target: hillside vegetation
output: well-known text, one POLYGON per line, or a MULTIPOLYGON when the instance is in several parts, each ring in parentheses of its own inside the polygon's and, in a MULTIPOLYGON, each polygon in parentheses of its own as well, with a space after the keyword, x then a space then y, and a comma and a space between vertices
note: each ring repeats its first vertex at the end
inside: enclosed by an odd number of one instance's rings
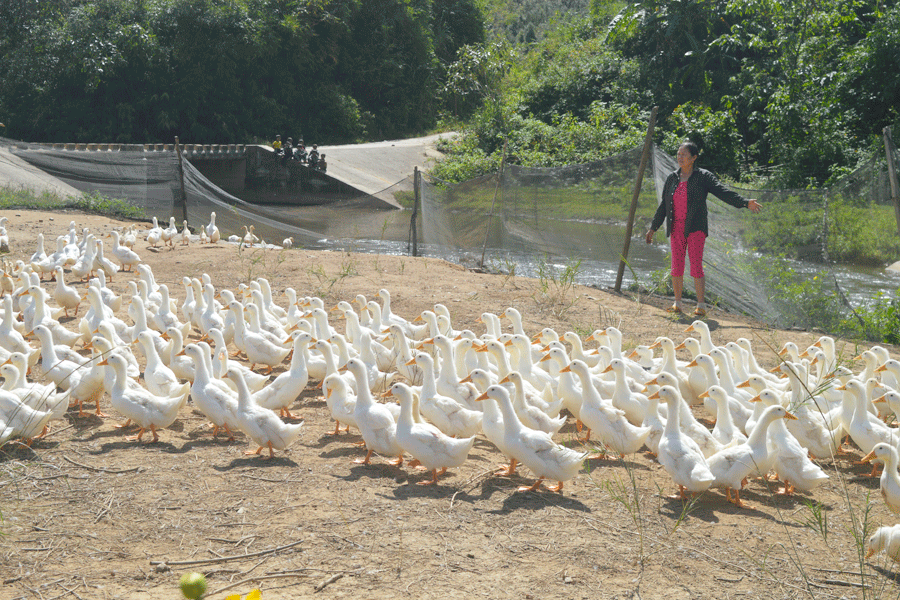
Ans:
POLYGON ((34 141, 172 142, 175 135, 188 142, 231 143, 273 139, 276 133, 319 143, 390 138, 419 132, 435 124, 440 108, 438 93, 446 66, 455 59, 458 47, 484 40, 483 18, 472 0, 23 0, 0 3, 0 119, 7 124, 6 136, 34 141))
POLYGON ((438 176, 454 181, 496 169, 504 139, 508 139, 508 161, 534 166, 554 166, 611 154, 642 139, 651 107, 658 105, 657 142, 673 152, 679 140, 693 137, 704 151, 704 166, 733 179, 765 179, 779 187, 819 186, 852 170, 860 161, 882 152, 882 129, 900 122, 900 7, 894 2, 831 0, 820 2, 783 2, 772 0, 647 0, 630 3, 590 0, 589 16, 570 18, 533 43, 512 45, 504 35, 462 50, 449 83, 463 97, 481 101, 469 114, 460 113, 469 126, 467 135, 449 150, 455 156, 439 168, 438 176))
POLYGON ((548 166, 592 160, 640 142, 652 106, 660 106, 657 141, 670 150, 684 137, 696 138, 704 149, 704 165, 732 179, 766 178, 783 188, 825 184, 879 151, 883 127, 897 123, 900 99, 900 7, 895 0, 824 0, 817 2, 783 2, 775 0, 645 0, 629 3, 598 0, 25 0, 0 3, 0 112, 4 136, 34 141, 171 142, 177 134, 185 142, 231 143, 270 140, 277 133, 321 144, 391 138, 450 128, 465 131, 435 174, 454 181, 497 169, 504 139, 513 163, 548 166))

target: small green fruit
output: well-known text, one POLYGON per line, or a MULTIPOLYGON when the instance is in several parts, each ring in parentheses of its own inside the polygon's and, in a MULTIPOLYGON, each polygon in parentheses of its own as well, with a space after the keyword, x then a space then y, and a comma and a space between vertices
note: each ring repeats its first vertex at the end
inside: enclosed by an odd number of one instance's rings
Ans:
POLYGON ((206 593, 207 587, 205 575, 195 572, 184 574, 180 580, 180 587, 184 597, 190 600, 199 600, 206 593))

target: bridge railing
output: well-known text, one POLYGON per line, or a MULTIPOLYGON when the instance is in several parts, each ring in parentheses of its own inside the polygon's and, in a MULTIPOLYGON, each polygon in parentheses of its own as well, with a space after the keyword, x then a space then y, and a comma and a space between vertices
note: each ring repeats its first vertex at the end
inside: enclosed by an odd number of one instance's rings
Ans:
MULTIPOLYGON (((49 143, 40 145, 57 150, 80 151, 106 151, 111 152, 126 151, 175 152, 175 144, 131 144, 109 143, 49 143)), ((193 156, 204 155, 211 158, 216 157, 241 156, 246 155, 246 145, 242 144, 182 144, 182 152, 193 156)))

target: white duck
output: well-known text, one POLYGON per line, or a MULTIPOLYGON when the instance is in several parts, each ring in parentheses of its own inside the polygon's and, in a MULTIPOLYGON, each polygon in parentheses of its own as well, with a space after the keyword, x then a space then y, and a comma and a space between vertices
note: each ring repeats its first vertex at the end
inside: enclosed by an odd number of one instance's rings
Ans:
POLYGON ((448 467, 458 467, 464 463, 474 444, 475 436, 455 440, 434 426, 414 417, 415 405, 417 401, 409 387, 402 383, 395 383, 385 395, 399 398, 401 408, 400 417, 397 423, 396 435, 399 445, 417 460, 427 469, 432 471, 432 479, 429 481, 417 482, 421 485, 438 484, 438 468, 442 475, 448 467))
POLYGON ((545 479, 556 480, 557 485, 548 489, 562 492, 564 482, 574 478, 580 469, 587 454, 570 449, 555 443, 549 434, 524 427, 517 417, 507 390, 499 385, 492 385, 477 399, 482 400, 489 398, 497 402, 502 413, 504 433, 503 443, 504 451, 529 468, 537 479, 531 486, 521 486, 518 491, 535 491, 541 487, 545 479))
POLYGON ((183 220, 183 226, 181 234, 181 245, 185 246, 190 244, 190 238, 191 234, 190 230, 188 226, 188 220, 183 220))
POLYGON ((632 391, 628 383, 625 363, 621 359, 613 358, 603 373, 613 372, 616 377, 615 389, 611 397, 612 405, 625 413, 626 418, 632 425, 641 426, 646 416, 648 400, 645 394, 632 391))
POLYGON ((144 380, 149 391, 158 396, 167 397, 181 395, 188 393, 190 388, 190 384, 181 384, 173 371, 163 363, 157 351, 152 338, 149 332, 145 331, 138 334, 138 341, 142 348, 146 361, 144 372, 144 380))
POLYGON ((15 325, 15 312, 13 306, 13 301, 12 296, 8 295, 3 298, 2 303, 3 308, 2 315, 2 321, 0 321, 0 347, 12 352, 20 352, 26 355, 30 355, 33 351, 33 349, 15 325))
POLYGON ((860 462, 880 461, 885 465, 880 478, 880 488, 881 494, 887 506, 893 513, 900 514, 900 475, 898 475, 898 465, 900 461, 896 447, 882 442, 875 445, 869 453, 862 458, 860 462))
POLYGON ((121 264, 123 272, 133 270, 137 264, 141 263, 141 259, 139 255, 129 247, 122 244, 119 232, 114 229, 111 234, 113 242, 109 249, 111 257, 121 264))
POLYGON ((45 375, 51 379, 60 389, 67 390, 78 382, 81 376, 82 362, 75 362, 71 360, 59 358, 49 329, 42 325, 38 325, 34 331, 40 341, 41 349, 42 367, 45 375))
POLYGON ((284 450, 289 446, 299 437, 303 423, 293 424, 284 423, 275 413, 254 403, 249 390, 240 371, 232 365, 227 372, 227 377, 237 385, 238 391, 238 409, 236 415, 242 431, 252 439, 259 446, 255 452, 248 450, 244 454, 260 454, 264 446, 269 448, 269 458, 274 458, 274 450, 284 450))
POLYGON ((414 361, 423 371, 423 383, 419 396, 419 402, 421 413, 447 435, 463 437, 470 437, 476 434, 481 428, 482 412, 470 410, 453 398, 439 394, 436 389, 433 358, 426 353, 420 352, 415 355, 414 361))
POLYGON ((357 359, 350 359, 345 367, 355 376, 358 392, 357 398, 354 410, 354 418, 368 450, 365 458, 354 461, 360 464, 369 464, 372 454, 376 452, 385 456, 394 456, 399 457, 392 464, 399 467, 403 462, 403 450, 397 439, 397 425, 392 413, 385 404, 375 403, 368 387, 366 369, 362 362, 357 359))
MULTIPOLYGON (((0 390, 0 443, 4 443, 8 440, 16 437, 25 439, 27 444, 41 433, 53 416, 53 412, 49 410, 45 411, 37 410, 20 401, 14 394, 0 390)), ((65 397, 56 400, 65 407, 65 397)))
POLYGON ((167 428, 177 419, 179 410, 185 403, 189 394, 184 392, 172 397, 164 397, 158 396, 142 388, 135 388, 127 384, 128 377, 126 371, 127 365, 124 358, 115 354, 111 354, 100 365, 110 365, 115 373, 115 383, 110 393, 112 406, 131 421, 137 424, 140 429, 137 435, 126 439, 133 439, 140 442, 143 434, 149 429, 153 435, 153 442, 157 442, 159 438, 156 428, 167 428))
MULTIPOLYGON (((244 364, 230 359, 222 330, 212 329, 210 335, 215 346, 211 357, 213 377, 222 380, 236 392, 233 382, 225 377, 227 370, 230 366, 235 366, 241 371, 252 394, 260 391, 270 382, 270 376, 256 373, 244 364)), ((304 353, 304 357, 308 357, 308 353, 304 353)))
POLYGON ((871 537, 866 541, 866 553, 865 558, 868 559, 877 553, 883 551, 894 561, 900 562, 900 524, 892 526, 885 526, 879 527, 871 537))
MULTIPOLYGON (((796 490, 803 492, 808 492, 829 479, 828 475, 817 465, 810 460, 808 451, 791 433, 785 425, 785 421, 776 421, 770 427, 770 437, 776 452, 774 467, 777 477, 784 483, 784 487, 776 493, 790 495, 796 490)), ((760 400, 768 406, 779 406, 777 394, 770 390, 764 390, 759 394, 760 400)))
POLYGON ((654 457, 658 456, 659 444, 665 429, 665 419, 660 415, 659 406, 659 396, 650 396, 648 399, 647 411, 642 426, 650 429, 650 433, 645 441, 645 445, 654 457))
POLYGON ((253 395, 253 399, 258 405, 271 410, 279 410, 281 415, 290 418, 294 418, 289 409, 290 405, 298 398, 305 388, 309 379, 308 371, 302 347, 308 347, 313 338, 307 333, 295 330, 292 334, 293 342, 293 352, 289 370, 282 373, 271 382, 253 395))
POLYGON ((210 222, 203 229, 208 239, 209 243, 215 244, 221 239, 221 235, 219 230, 215 223, 216 219, 216 213, 211 211, 210 216, 210 222))
POLYGON ((648 398, 664 400, 668 408, 666 425, 658 446, 657 459, 679 488, 679 495, 682 500, 686 498, 685 490, 696 493, 706 491, 715 479, 701 449, 694 440, 681 432, 679 420, 679 403, 683 402, 676 388, 669 385, 664 385, 648 398))
POLYGON ((51 413, 51 420, 63 419, 68 407, 67 394, 63 393, 57 393, 55 386, 28 382, 21 367, 27 368, 24 355, 20 353, 14 353, 18 360, 11 362, 12 358, 0 366, 0 375, 4 380, 2 387, 2 392, 8 392, 16 396, 18 400, 33 409, 38 411, 51 413))
MULTIPOLYGON (((481 411, 481 406, 474 400, 480 393, 473 383, 462 383, 457 372, 452 340, 444 335, 440 334, 432 338, 434 344, 438 349, 441 362, 440 374, 436 381, 436 388, 439 393, 454 398, 471 410, 481 411)), ((421 383, 421 370, 418 370, 420 376, 419 383, 421 383)))
POLYGON ((291 349, 274 344, 261 335, 251 331, 246 327, 243 314, 244 308, 239 302, 233 301, 229 305, 235 316, 235 343, 244 353, 251 364, 251 370, 259 363, 267 367, 267 374, 271 373, 274 367, 282 363, 291 349))
POLYGON ((37 248, 30 258, 28 262, 30 264, 34 264, 46 260, 47 256, 44 247, 44 236, 42 232, 39 232, 37 236, 37 248))
POLYGON ((849 392, 845 395, 844 402, 853 407, 853 416, 847 427, 848 432, 851 438, 864 453, 868 454, 878 442, 882 442, 897 445, 897 435, 894 430, 879 419, 868 412, 867 407, 869 401, 866 396, 863 384, 856 379, 852 379, 836 389, 849 392))
POLYGON ((82 255, 70 269, 71 273, 81 281, 88 279, 93 273, 94 258, 96 251, 96 238, 90 233, 85 239, 85 249, 82 255))
POLYGON ((174 238, 178 235, 178 231, 174 216, 170 216, 169 223, 169 227, 162 229, 161 240, 165 245, 167 245, 174 247, 174 238))
POLYGON ((783 406, 777 405, 766 408, 750 435, 745 442, 725 448, 709 457, 707 464, 714 478, 710 486, 726 488, 726 500, 732 501, 730 491, 734 491, 734 505, 743 508, 750 508, 740 500, 740 491, 743 480, 756 470, 757 466, 767 461, 769 452, 767 443, 768 429, 776 419, 785 418, 795 418, 783 406))
POLYGON ((102 240, 96 240, 96 252, 93 265, 93 270, 103 269, 106 275, 111 279, 119 270, 119 266, 105 256, 104 251, 104 244, 102 240))
POLYGON ((414 340, 423 340, 427 332, 427 325, 415 325, 411 323, 404 318, 392 312, 391 301, 391 293, 386 289, 379 289, 378 296, 382 300, 381 313, 381 323, 385 328, 392 324, 396 324, 400 326, 408 337, 414 340))
POLYGON ((580 413, 581 420, 588 428, 584 441, 588 440, 592 431, 596 431, 601 442, 615 451, 620 457, 637 452, 643 445, 650 432, 650 428, 636 427, 627 421, 624 412, 605 402, 591 383, 591 378, 589 369, 585 363, 575 359, 571 364, 561 371, 569 370, 575 373, 580 379, 583 392, 583 400, 580 413))
POLYGON ((251 248, 254 244, 258 244, 260 242, 260 238, 255 234, 255 226, 251 224, 248 229, 247 225, 243 227, 245 233, 242 239, 243 244, 251 248))
MULTIPOLYGON (((209 337, 212 330, 217 329, 223 332, 226 328, 226 324, 224 319, 217 309, 214 302, 215 290, 211 284, 205 284, 199 301, 195 302, 195 307, 201 306, 200 302, 202 301, 202 310, 196 320, 199 329, 202 334, 209 337)), ((238 318, 237 312, 234 312, 234 319, 238 318)))
MULTIPOLYGON (((501 470, 496 472, 495 475, 510 476, 516 473, 518 461, 510 449, 506 448, 506 435, 503 417, 498 400, 486 395, 481 396, 492 385, 486 373, 480 369, 475 369, 467 377, 472 383, 479 382, 484 386, 476 400, 482 400, 483 408, 482 431, 486 438, 496 446, 510 463, 498 465, 501 470)), ((497 386, 502 389, 508 393, 507 389, 497 386)))
MULTIPOLYGON (((692 438, 707 458, 716 452, 722 449, 722 445, 713 437, 711 432, 694 417, 687 403, 682 399, 681 403, 676 405, 679 409, 679 427, 684 434, 692 438)), ((664 371, 648 383, 661 386, 669 385, 677 390, 675 378, 664 371)), ((669 419, 668 404, 666 404, 666 418, 669 419)))
POLYGON ((156 248, 162 240, 163 231, 161 227, 159 226, 157 217, 152 217, 153 225, 148 231, 146 236, 146 240, 150 246, 156 248))
POLYGON ((742 443, 746 441, 747 437, 735 424, 728 406, 729 400, 725 391, 721 386, 714 385, 700 395, 701 400, 708 398, 715 403, 716 411, 715 410, 716 419, 715 425, 712 431, 712 436, 725 447, 735 442, 742 443))
POLYGON ((513 407, 524 426, 553 435, 557 433, 566 422, 566 415, 561 415, 553 418, 538 408, 526 403, 523 379, 519 371, 512 371, 498 383, 502 384, 512 383, 514 387, 513 392, 513 407))
POLYGON ((742 394, 743 401, 733 394, 729 394, 726 388, 720 384, 720 379, 716 367, 715 359, 705 354, 700 354, 688 365, 693 375, 694 371, 703 373, 703 378, 706 383, 704 391, 699 394, 698 399, 704 399, 705 411, 713 417, 717 416, 719 398, 712 398, 709 394, 703 395, 715 386, 725 394, 726 402, 726 408, 730 414, 731 419, 736 426, 746 433, 747 429, 746 425, 753 411, 746 406, 752 394, 742 394))
POLYGON ((335 431, 328 435, 339 435, 341 424, 346 426, 345 432, 349 433, 350 425, 357 427, 354 415, 356 399, 345 379, 336 373, 327 376, 322 383, 322 387, 326 403, 331 413, 331 417, 335 420, 335 431))
POLYGON ((172 311, 168 286, 162 283, 159 288, 162 300, 156 312, 152 315, 147 323, 159 333, 165 332, 170 327, 174 327, 180 329, 183 335, 189 335, 191 328, 190 322, 182 323, 179 319, 176 313, 172 311))
POLYGON ((233 440, 235 431, 239 430, 240 424, 237 418, 238 402, 236 392, 223 382, 211 376, 204 355, 206 351, 196 344, 189 344, 184 350, 184 354, 194 362, 195 368, 195 375, 190 390, 190 396, 196 406, 210 421, 214 429, 213 433, 214 437, 218 434, 219 429, 224 429, 229 436, 229 440, 233 440))

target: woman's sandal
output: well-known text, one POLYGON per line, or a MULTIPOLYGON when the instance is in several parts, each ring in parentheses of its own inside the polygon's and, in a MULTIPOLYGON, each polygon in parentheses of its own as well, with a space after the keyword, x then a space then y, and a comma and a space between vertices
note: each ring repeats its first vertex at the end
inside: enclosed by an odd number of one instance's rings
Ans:
POLYGON ((673 305, 666 309, 667 312, 672 313, 680 314, 684 312, 683 311, 681 307, 676 305, 673 305))
POLYGON ((694 311, 694 316, 704 316, 706 315, 706 311, 705 309, 701 307, 697 307, 694 311))

